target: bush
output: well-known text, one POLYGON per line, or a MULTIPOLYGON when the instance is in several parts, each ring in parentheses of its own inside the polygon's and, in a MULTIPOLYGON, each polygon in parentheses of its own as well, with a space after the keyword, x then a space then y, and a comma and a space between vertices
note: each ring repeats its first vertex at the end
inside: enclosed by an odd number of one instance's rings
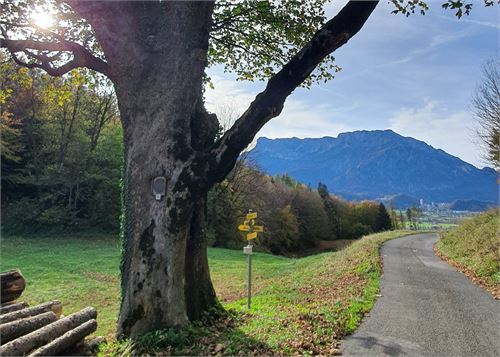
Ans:
POLYGON ((360 223, 355 223, 351 228, 351 237, 354 238, 359 238, 361 237, 369 234, 373 232, 372 231, 370 227, 364 224, 360 223))

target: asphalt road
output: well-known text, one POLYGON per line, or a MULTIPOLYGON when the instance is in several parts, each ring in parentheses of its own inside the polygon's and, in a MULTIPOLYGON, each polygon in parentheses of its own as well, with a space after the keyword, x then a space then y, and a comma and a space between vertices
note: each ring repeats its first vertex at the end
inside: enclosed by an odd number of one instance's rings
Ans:
POLYGON ((381 281, 381 294, 370 314, 354 334, 346 338, 341 347, 345 356, 500 356, 500 301, 494 299, 489 293, 474 285, 462 274, 436 256, 433 251, 433 246, 438 238, 436 234, 422 234, 402 238, 386 242, 381 251, 383 257, 384 271, 381 281))

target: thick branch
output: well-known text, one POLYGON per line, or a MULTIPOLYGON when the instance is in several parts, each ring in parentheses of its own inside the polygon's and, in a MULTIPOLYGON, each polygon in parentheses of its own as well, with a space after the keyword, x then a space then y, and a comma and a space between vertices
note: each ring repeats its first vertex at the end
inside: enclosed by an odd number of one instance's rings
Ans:
POLYGON ((213 159, 209 175, 213 183, 222 180, 234 165, 241 151, 247 147, 264 124, 274 117, 278 116, 282 110, 285 101, 289 94, 305 80, 325 57, 343 45, 360 30, 377 5, 379 1, 350 1, 334 18, 330 20, 318 31, 304 48, 300 51, 275 75, 269 81, 265 90, 257 96, 250 106, 218 142, 212 151, 213 159))
POLYGON ((3 38, 0 41, 0 47, 5 48, 12 54, 14 61, 20 65, 30 68, 40 68, 44 70, 49 74, 55 76, 59 76, 79 67, 86 67, 109 76, 109 67, 107 63, 99 58, 94 56, 90 51, 83 46, 77 43, 64 40, 56 41, 15 40, 3 38), (56 52, 69 52, 73 55, 73 59, 63 65, 55 68, 50 58, 44 55, 33 55, 29 50, 56 52), (35 58, 38 62, 28 63, 21 61, 15 53, 23 52, 30 56, 35 58))

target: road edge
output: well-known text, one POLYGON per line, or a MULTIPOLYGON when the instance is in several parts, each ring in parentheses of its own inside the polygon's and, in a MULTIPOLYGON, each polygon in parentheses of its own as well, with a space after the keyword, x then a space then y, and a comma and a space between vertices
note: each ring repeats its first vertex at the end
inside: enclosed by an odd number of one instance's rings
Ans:
MULTIPOLYGON (((437 244, 439 240, 434 244, 433 249, 435 255, 453 267, 459 272, 463 274, 475 285, 487 291, 492 295, 495 300, 500 300, 500 286, 493 286, 483 277, 478 276, 474 271, 463 264, 458 262, 447 256, 442 252, 439 249, 437 244)), ((440 234, 440 239, 442 238, 440 234)))

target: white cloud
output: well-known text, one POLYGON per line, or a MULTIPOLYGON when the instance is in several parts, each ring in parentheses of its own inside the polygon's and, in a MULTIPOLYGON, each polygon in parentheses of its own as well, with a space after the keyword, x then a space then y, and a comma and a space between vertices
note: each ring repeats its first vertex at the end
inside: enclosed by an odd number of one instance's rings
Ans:
POLYGON ((427 100, 421 108, 409 108, 405 107, 400 109, 394 113, 390 120, 390 128, 401 135, 408 136, 424 141, 436 148, 439 148, 468 162, 480 167, 481 161, 479 150, 474 141, 474 136, 476 124, 471 114, 463 110, 452 112, 443 107, 439 102, 427 100))
MULTIPOLYGON (((472 19, 466 17, 462 17, 459 22, 463 22, 468 23, 473 25, 477 25, 491 28, 498 29, 500 30, 500 24, 488 21, 484 21, 472 19)), ((439 18, 449 21, 455 21, 456 23, 456 18, 453 17, 440 15, 439 18)), ((500 18, 500 11, 497 10, 497 18, 500 18)))
POLYGON ((287 137, 297 137, 301 138, 310 137, 336 136, 342 132, 349 131, 352 129, 345 123, 336 122, 333 116, 333 108, 327 104, 316 104, 311 107, 311 103, 291 98, 286 103, 283 111, 280 116, 270 121, 261 131, 258 136, 265 136, 270 138, 287 137))
POLYGON ((464 19, 461 21, 477 25, 494 28, 500 30, 500 26, 498 23, 494 23, 486 21, 481 21, 469 19, 464 19))
POLYGON ((389 67, 394 65, 403 64, 416 60, 422 59, 425 56, 429 54, 434 52, 439 47, 462 39, 470 35, 470 33, 466 31, 459 32, 440 33, 433 35, 430 39, 429 43, 424 46, 425 47, 418 48, 410 52, 410 54, 399 59, 393 60, 383 64, 382 64, 377 67, 389 67))
MULTIPOLYGON (((311 137, 336 136, 340 133, 353 129, 347 125, 335 121, 335 110, 329 104, 313 104, 306 101, 294 98, 294 94, 292 94, 285 103, 282 113, 264 126, 262 130, 258 133, 257 137, 265 136, 270 138, 289 137, 311 137)), ((222 121, 229 117, 234 120, 242 114, 248 107, 260 90, 255 90, 254 86, 241 82, 237 82, 221 76, 213 75, 212 80, 216 89, 208 89, 205 95, 207 109, 217 114, 222 121)), ((351 110, 357 107, 356 103, 350 107, 341 108, 343 112, 351 110)))
POLYGON ((248 83, 239 82, 217 75, 212 75, 211 78, 215 88, 211 89, 207 88, 205 95, 205 103, 208 110, 218 114, 222 111, 224 112, 229 110, 235 113, 233 115, 241 115, 248 107, 258 93, 260 91, 252 91, 249 87, 248 83))

